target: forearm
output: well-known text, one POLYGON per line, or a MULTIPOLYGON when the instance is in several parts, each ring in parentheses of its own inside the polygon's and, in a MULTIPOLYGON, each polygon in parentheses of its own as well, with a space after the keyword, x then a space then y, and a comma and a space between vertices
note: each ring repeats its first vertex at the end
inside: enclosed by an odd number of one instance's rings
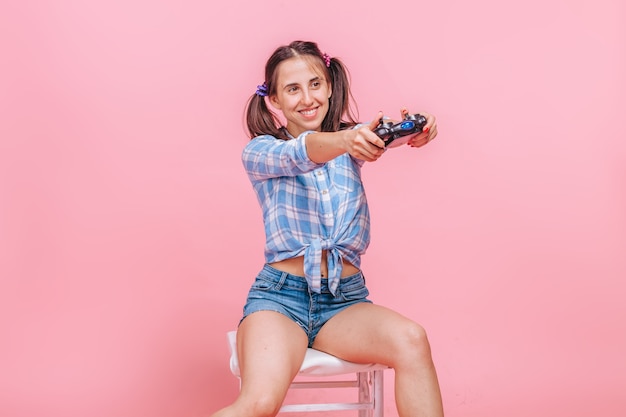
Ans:
POLYGON ((307 154, 312 161, 318 163, 324 163, 329 161, 344 153, 348 150, 346 146, 346 136, 350 134, 351 130, 343 130, 336 132, 318 132, 307 135, 305 141, 307 154))

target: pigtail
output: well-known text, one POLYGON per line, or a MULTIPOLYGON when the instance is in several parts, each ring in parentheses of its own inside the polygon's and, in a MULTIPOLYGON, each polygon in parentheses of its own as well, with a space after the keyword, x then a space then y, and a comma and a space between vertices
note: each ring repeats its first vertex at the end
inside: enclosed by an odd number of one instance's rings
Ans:
POLYGON ((322 124, 322 131, 336 131, 352 127, 358 123, 355 116, 356 104, 353 109, 354 100, 350 88, 350 76, 347 68, 340 59, 335 57, 331 58, 326 58, 327 54, 323 58, 327 64, 327 67, 332 88, 332 94, 330 100, 329 111, 322 124))
POLYGON ((268 107, 264 96, 255 93, 250 98, 246 106, 246 121, 248 133, 251 139, 257 136, 266 134, 271 135, 277 138, 286 139, 287 138, 282 129, 276 128, 280 123, 276 116, 268 107))

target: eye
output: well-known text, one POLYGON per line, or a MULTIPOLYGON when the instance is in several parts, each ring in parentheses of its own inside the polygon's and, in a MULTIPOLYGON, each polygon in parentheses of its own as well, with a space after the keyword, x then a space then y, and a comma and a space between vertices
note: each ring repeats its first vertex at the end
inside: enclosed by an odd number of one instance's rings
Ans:
POLYGON ((317 80, 311 83, 311 87, 317 89, 318 87, 319 89, 321 85, 321 81, 317 80))
POLYGON ((298 91, 298 86, 290 86, 287 90, 288 93, 294 93, 298 91))

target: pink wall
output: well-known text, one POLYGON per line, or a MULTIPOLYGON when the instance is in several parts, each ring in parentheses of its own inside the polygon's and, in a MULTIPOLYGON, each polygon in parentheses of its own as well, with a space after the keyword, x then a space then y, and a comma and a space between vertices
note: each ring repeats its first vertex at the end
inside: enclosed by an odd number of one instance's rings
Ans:
MULTIPOLYGON (((362 118, 367 119, 380 109, 394 116, 401 106, 437 114, 440 128, 438 139, 423 150, 397 149, 363 171, 373 214, 373 243, 363 262, 374 299, 422 322, 429 330, 449 417, 626 415, 626 283, 626 139, 623 114, 626 107, 626 8, 620 0, 576 1, 534 0, 523 2, 482 1, 398 2, 387 8, 375 1, 231 1, 132 1, 8 1, 0 9, 0 416, 200 417, 233 400, 238 385, 228 372, 225 332, 235 327, 248 286, 262 263, 262 218, 238 157, 246 140, 242 127, 243 104, 261 80, 264 60, 276 45, 298 38, 317 40, 326 52, 342 57, 351 69, 362 118)), ((393 416, 392 376, 387 374, 387 414, 393 416)))

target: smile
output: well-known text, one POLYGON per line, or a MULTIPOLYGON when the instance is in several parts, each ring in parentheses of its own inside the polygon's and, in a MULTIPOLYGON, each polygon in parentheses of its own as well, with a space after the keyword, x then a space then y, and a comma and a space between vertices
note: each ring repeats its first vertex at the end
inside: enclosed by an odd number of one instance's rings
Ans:
POLYGON ((298 111, 304 116, 312 116, 316 114, 317 110, 317 108, 313 108, 315 109, 309 109, 298 111))

